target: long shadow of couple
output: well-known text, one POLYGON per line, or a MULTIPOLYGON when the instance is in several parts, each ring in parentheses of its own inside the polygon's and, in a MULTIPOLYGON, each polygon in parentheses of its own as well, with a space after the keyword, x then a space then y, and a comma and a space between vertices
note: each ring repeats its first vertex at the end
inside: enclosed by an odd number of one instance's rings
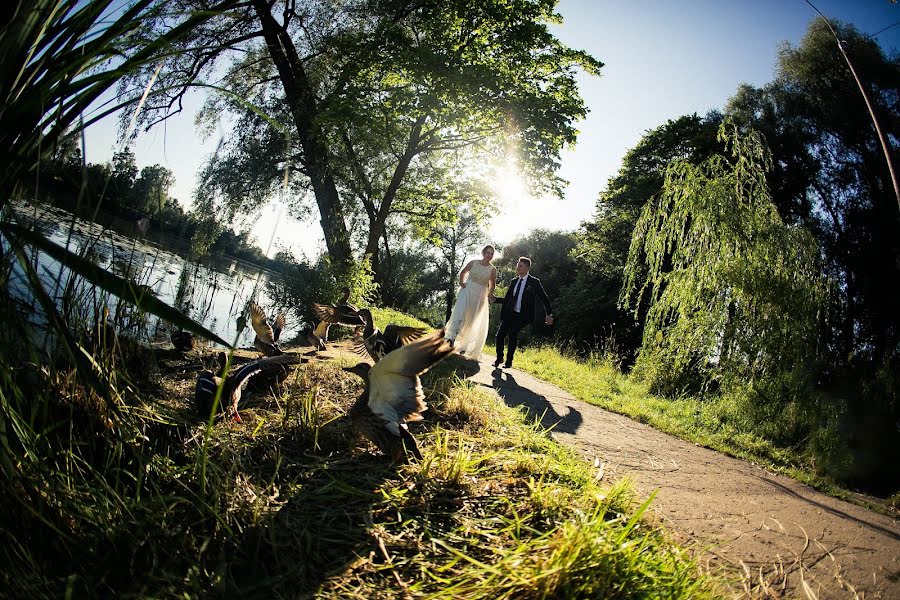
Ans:
POLYGON ((559 414, 546 396, 537 393, 517 382, 516 377, 512 371, 493 368, 477 361, 463 359, 455 366, 459 375, 470 379, 479 384, 492 387, 504 401, 507 405, 513 407, 524 406, 532 416, 539 418, 542 426, 553 431, 562 433, 575 434, 583 422, 582 413, 570 405, 566 414, 559 414), (491 379, 486 378, 489 370, 491 379))

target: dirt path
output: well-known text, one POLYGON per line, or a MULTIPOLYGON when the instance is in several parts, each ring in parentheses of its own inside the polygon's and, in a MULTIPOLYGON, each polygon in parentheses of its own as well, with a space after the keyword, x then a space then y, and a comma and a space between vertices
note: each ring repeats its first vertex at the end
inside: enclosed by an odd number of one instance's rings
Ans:
POLYGON ((469 378, 476 383, 495 389, 509 406, 525 405, 534 415, 543 415, 544 426, 553 426, 552 435, 557 441, 576 447, 591 461, 597 461, 605 479, 631 478, 642 498, 659 489, 651 508, 667 529, 671 530, 682 543, 700 550, 701 565, 713 572, 723 569, 743 580, 733 588, 737 596, 800 598, 873 598, 900 599, 900 525, 896 520, 823 494, 784 476, 776 475, 754 465, 681 440, 630 419, 580 401, 563 390, 516 369, 494 370, 486 356, 469 378))

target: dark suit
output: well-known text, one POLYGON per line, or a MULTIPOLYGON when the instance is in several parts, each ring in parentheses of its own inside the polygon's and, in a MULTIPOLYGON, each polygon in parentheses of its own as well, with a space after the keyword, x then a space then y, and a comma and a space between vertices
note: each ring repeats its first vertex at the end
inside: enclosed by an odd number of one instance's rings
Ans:
POLYGON ((552 313, 550 301, 539 279, 526 274, 525 286, 521 293, 521 300, 520 311, 515 311, 516 298, 515 293, 518 276, 511 281, 506 294, 502 300, 498 298, 495 302, 503 302, 500 315, 501 321, 496 334, 496 341, 497 361, 502 363, 504 356, 504 343, 508 336, 509 342, 506 364, 511 366, 517 345, 517 337, 520 330, 526 325, 534 321, 535 317, 536 301, 540 299, 548 315, 552 313))

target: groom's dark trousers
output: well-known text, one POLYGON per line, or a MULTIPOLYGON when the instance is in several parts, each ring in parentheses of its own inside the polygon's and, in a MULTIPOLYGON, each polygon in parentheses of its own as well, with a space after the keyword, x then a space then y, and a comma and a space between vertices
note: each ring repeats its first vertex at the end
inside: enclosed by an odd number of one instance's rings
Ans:
POLYGON ((517 346, 519 332, 527 325, 529 321, 522 317, 522 313, 517 313, 510 311, 510 315, 503 318, 497 330, 495 342, 498 361, 502 362, 504 357, 504 349, 505 339, 508 338, 508 349, 506 352, 506 364, 511 366, 517 346))

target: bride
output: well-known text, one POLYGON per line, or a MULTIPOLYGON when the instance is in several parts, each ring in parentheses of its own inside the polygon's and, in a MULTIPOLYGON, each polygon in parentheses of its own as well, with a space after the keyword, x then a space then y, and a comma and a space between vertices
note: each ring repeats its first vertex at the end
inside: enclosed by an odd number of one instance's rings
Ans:
POLYGON ((449 320, 445 326, 445 337, 453 341, 455 350, 469 358, 479 360, 487 335, 488 329, 490 300, 496 284, 497 270, 491 263, 495 250, 493 246, 487 245, 482 250, 482 259, 470 261, 459 273, 460 289, 449 320))

